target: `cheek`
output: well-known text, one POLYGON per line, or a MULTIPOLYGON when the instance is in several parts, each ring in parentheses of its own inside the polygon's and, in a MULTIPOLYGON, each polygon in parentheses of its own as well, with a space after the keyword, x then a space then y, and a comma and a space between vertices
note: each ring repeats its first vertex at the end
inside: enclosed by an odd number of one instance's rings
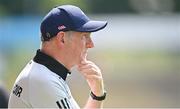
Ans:
POLYGON ((71 49, 71 55, 75 57, 73 58, 77 57, 76 58, 81 55, 82 49, 79 45, 78 47, 77 44, 74 44, 71 49))
POLYGON ((76 51, 77 49, 80 53, 81 52, 85 49, 86 45, 86 43, 84 39, 80 39, 82 40, 77 41, 77 44, 76 42, 74 46, 76 47, 76 51))
POLYGON ((73 40, 74 43, 72 43, 71 48, 72 46, 71 51, 71 55, 75 57, 71 57, 76 59, 79 60, 80 59, 83 52, 86 47, 86 43, 84 39, 82 38, 83 39, 73 40))
POLYGON ((82 57, 82 53, 84 52, 84 48, 85 48, 83 43, 81 43, 78 47, 77 45, 73 52, 74 56, 75 54, 76 56, 77 61, 80 61, 82 57))
POLYGON ((73 52, 79 57, 81 57, 82 51, 83 53, 83 48, 81 47, 80 47, 76 48, 77 49, 73 52))

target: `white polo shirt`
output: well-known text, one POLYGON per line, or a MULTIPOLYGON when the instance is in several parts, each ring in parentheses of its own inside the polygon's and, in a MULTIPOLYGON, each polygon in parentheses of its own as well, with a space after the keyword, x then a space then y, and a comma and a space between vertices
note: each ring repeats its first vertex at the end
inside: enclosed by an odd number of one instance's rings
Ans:
POLYGON ((21 72, 16 80, 11 93, 10 96, 8 107, 11 108, 63 108, 78 109, 79 107, 73 98, 70 91, 68 86, 65 80, 66 80, 67 74, 70 73, 63 65, 51 57, 38 50, 36 55, 33 60, 31 60, 21 72))

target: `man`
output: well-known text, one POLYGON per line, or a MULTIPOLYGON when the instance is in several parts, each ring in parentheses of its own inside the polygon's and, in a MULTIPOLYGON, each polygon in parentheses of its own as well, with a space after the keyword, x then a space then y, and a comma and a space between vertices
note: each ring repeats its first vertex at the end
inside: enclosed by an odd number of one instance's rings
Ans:
POLYGON ((7 108, 8 106, 9 93, 8 92, 3 85, 0 84, 0 108, 7 108))
POLYGON ((104 89, 103 80, 102 75, 100 70, 93 62, 86 60, 87 50, 94 47, 93 43, 90 36, 90 33, 103 29, 107 24, 107 22, 101 21, 92 21, 82 12, 80 8, 70 5, 62 5, 54 8, 46 15, 41 24, 41 38, 42 42, 41 47, 37 52, 35 57, 27 65, 20 74, 16 80, 13 89, 10 96, 9 103, 8 107, 25 108, 44 108, 42 107, 51 108, 70 108, 75 109, 79 108, 79 107, 73 98, 71 94, 67 84, 65 80, 67 76, 71 72, 73 68, 77 68, 87 81, 89 86, 91 90, 90 95, 84 108, 101 108, 103 100, 105 99, 106 93, 104 89))

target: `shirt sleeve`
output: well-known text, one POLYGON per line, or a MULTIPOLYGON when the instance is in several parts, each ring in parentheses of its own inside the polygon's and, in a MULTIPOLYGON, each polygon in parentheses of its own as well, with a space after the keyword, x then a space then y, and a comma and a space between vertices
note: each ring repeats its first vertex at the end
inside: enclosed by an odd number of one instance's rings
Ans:
POLYGON ((66 91, 62 83, 55 79, 58 79, 56 78, 50 78, 52 79, 44 80, 40 79, 38 80, 34 80, 31 84, 29 90, 29 98, 30 104, 31 104, 33 108, 71 108, 70 102, 69 99, 70 99, 67 92, 66 91))

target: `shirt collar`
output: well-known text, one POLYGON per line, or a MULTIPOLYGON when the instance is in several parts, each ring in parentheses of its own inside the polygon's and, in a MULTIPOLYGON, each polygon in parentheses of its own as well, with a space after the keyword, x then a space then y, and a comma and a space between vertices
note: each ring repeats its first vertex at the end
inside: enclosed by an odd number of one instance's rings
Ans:
POLYGON ((71 74, 71 72, 69 72, 69 70, 64 66, 56 60, 50 56, 49 56, 41 51, 39 50, 41 49, 37 50, 37 52, 34 58, 33 59, 35 62, 41 64, 45 66, 50 70, 58 75, 64 80, 66 80, 67 75, 68 73, 71 74))

